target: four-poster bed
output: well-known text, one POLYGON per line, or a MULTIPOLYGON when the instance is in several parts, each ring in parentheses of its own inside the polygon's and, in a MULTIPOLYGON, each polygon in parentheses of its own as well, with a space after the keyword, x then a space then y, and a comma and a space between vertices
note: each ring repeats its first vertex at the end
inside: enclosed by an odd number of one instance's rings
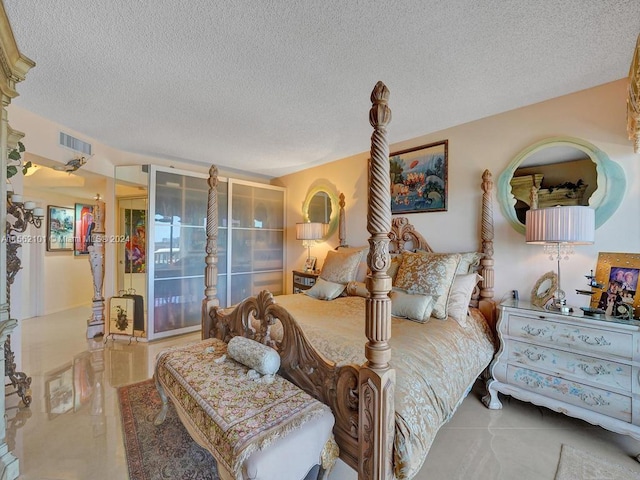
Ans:
MULTIPOLYGON (((226 341, 237 335, 247 336, 276 349, 281 357, 280 374, 331 408, 336 419, 334 433, 343 460, 358 471, 359 479, 411 478, 421 466, 437 430, 453 413, 477 377, 487 367, 493 356, 496 309, 493 299, 493 222, 491 193, 493 185, 489 171, 483 173, 482 223, 481 230, 482 258, 477 270, 482 280, 470 303, 470 323, 463 329, 450 319, 445 322, 433 319, 423 325, 392 318, 390 296, 393 279, 386 273, 391 264, 391 254, 417 249, 431 251, 423 237, 403 218, 391 218, 390 204, 389 151, 385 132, 392 115, 387 104, 389 93, 383 82, 378 82, 371 95, 370 122, 374 130, 371 141, 367 227, 370 234, 367 261, 367 297, 361 300, 355 316, 365 317, 364 329, 367 340, 362 358, 362 342, 357 353, 334 352, 327 346, 348 333, 339 332, 322 347, 324 337, 348 322, 342 319, 334 321, 326 305, 330 303, 340 311, 342 298, 316 308, 305 302, 319 301, 299 294, 274 297, 266 291, 245 300, 233 309, 221 310, 216 297, 217 260, 217 170, 215 166, 210 169, 205 280, 202 339, 213 337, 226 341), (392 367, 401 365, 411 347, 403 343, 403 337, 414 339, 419 336, 429 346, 416 349, 418 356, 426 349, 439 350, 433 343, 442 338, 444 346, 416 372, 406 374, 424 376, 455 373, 459 369, 466 370, 457 383, 452 378, 424 379, 424 388, 448 390, 448 384, 456 384, 446 399, 436 398, 434 404, 448 404, 442 412, 428 413, 423 398, 430 396, 423 391, 410 393, 404 370, 392 367), (312 311, 322 311, 319 321, 325 321, 325 327, 314 326, 305 319, 312 311), (423 407, 431 425, 416 428, 423 407), (404 354, 392 357, 392 349, 397 349, 404 354), (413 395, 413 403, 402 400, 413 395), (441 372, 426 372, 430 367, 441 372), (391 340, 392 322, 395 337, 391 340)), ((340 241, 344 245, 344 219, 342 215, 340 241)), ((410 360, 420 366, 421 357, 410 360)), ((355 311, 353 306, 344 306, 345 310, 355 311)), ((362 333, 362 321, 357 328, 362 333)))

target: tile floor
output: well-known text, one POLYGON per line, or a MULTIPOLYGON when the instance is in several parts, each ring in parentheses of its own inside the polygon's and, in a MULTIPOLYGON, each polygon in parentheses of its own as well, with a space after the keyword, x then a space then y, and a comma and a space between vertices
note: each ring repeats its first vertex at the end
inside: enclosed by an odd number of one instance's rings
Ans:
MULTIPOLYGON (((48 316, 27 319, 22 322, 22 370, 32 378, 32 403, 30 408, 20 408, 16 395, 7 397, 7 436, 10 449, 20 460, 21 480, 124 480, 128 479, 116 391, 116 387, 151 377, 155 355, 166 346, 199 340, 199 333, 158 342, 131 344, 121 341, 95 342, 85 340, 86 322, 91 310, 88 306, 48 316)), ((640 471, 640 466, 633 458, 640 450, 640 442, 542 408, 504 397, 504 409, 497 411, 489 411, 480 402, 481 389, 477 387, 465 400, 451 421, 441 429, 417 480, 463 479, 494 480, 553 480, 562 444, 567 443, 640 471)), ((356 479, 356 475, 342 463, 333 470, 332 480, 356 479)))

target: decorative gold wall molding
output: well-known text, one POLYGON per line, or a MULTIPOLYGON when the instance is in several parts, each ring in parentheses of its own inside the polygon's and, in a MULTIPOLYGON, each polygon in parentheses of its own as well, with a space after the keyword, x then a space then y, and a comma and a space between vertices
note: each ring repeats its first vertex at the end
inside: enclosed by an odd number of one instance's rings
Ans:
POLYGON ((627 129, 629 137, 634 143, 634 153, 640 153, 640 34, 637 41, 630 68, 629 75, 628 97, 627 104, 627 129))

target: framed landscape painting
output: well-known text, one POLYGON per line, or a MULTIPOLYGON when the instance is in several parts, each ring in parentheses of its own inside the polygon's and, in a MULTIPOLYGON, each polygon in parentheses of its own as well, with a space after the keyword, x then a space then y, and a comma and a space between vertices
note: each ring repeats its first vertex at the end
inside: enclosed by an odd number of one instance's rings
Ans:
POLYGON ((74 209, 72 208, 55 206, 49 205, 47 217, 47 251, 70 251, 73 249, 74 229, 74 209))
POLYGON ((438 142, 390 154, 391 198, 391 206, 392 214, 447 211, 447 182, 448 160, 448 140, 438 142))

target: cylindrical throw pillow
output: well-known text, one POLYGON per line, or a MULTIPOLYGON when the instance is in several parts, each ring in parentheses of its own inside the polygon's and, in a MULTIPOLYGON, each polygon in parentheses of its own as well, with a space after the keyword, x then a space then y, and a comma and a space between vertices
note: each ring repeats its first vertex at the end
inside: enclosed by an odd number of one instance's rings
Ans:
POLYGON ((248 367, 255 370, 264 375, 271 375, 278 372, 280 365, 280 358, 278 354, 274 349, 253 340, 240 336, 235 336, 229 342, 227 348, 227 354, 236 361, 243 364, 248 367))

